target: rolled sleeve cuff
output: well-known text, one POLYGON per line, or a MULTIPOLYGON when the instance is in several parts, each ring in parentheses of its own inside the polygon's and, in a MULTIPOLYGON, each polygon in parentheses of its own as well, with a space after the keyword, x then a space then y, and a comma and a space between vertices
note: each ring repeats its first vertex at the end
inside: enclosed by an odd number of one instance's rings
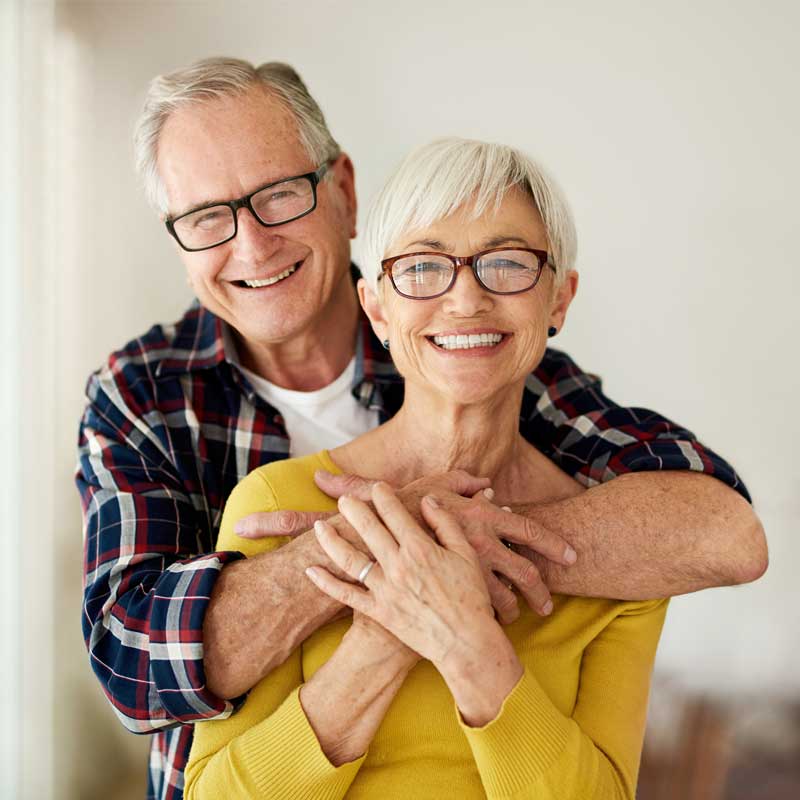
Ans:
POLYGON ((619 475, 632 472, 686 470, 707 474, 720 480, 735 490, 751 504, 752 499, 745 485, 734 469, 722 458, 694 439, 664 439, 642 442, 623 448, 605 464, 593 464, 589 475, 598 482, 603 482, 619 475))
POLYGON ((207 690, 203 661, 203 622, 214 585, 224 565, 244 557, 241 553, 231 551, 208 554, 170 566, 161 576, 155 588, 150 618, 149 645, 150 669, 153 687, 165 712, 177 722, 185 723, 203 719, 225 718, 242 704, 244 696, 232 700, 223 700, 207 690))

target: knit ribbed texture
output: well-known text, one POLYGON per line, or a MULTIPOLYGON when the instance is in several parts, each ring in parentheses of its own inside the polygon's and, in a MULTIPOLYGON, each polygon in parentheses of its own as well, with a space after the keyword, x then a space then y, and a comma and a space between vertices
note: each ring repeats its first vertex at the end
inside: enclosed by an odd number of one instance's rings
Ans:
MULTIPOLYGON (((254 797, 270 800, 438 800, 442 798, 508 800, 535 797, 541 800, 633 800, 644 730, 650 675, 667 601, 627 603, 555 595, 552 615, 541 619, 520 599, 520 618, 504 629, 525 669, 522 677, 504 702, 497 717, 481 729, 464 725, 444 680, 430 662, 422 661, 410 671, 362 759, 335 768, 324 755, 299 701, 299 688, 332 656, 350 625, 347 619, 325 625, 252 690, 242 709, 226 720, 198 723, 186 776, 186 800, 237 800, 254 797)), ((282 539, 241 540, 233 532, 233 522, 251 512, 290 508, 298 510, 334 510, 335 502, 321 493, 312 481, 315 468, 336 469, 327 453, 275 463, 250 474, 229 497, 217 547, 253 555, 276 547, 282 539)))
POLYGON ((505 700, 497 717, 482 728, 473 728, 465 724, 456 710, 460 725, 466 736, 477 764, 488 797, 509 797, 535 784, 554 764, 565 747, 569 734, 570 720, 557 710, 536 679, 526 667, 521 678, 505 700))
POLYGON ((263 724, 264 737, 249 739, 247 745, 239 751, 241 762, 249 767, 243 776, 248 784, 252 781, 251 794, 245 795, 273 800, 336 800, 343 797, 356 775, 365 757, 334 767, 323 752, 302 708, 298 688, 286 700, 263 724))

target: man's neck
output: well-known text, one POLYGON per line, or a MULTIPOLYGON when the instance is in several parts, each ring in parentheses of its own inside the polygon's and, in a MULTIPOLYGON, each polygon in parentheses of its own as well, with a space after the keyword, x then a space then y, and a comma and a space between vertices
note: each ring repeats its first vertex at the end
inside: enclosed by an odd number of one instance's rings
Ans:
POLYGON ((282 342, 265 344, 244 339, 234 332, 239 359, 243 367, 278 386, 297 391, 315 391, 332 383, 345 369, 354 356, 359 318, 359 306, 357 296, 349 280, 343 280, 333 297, 306 329, 282 342))

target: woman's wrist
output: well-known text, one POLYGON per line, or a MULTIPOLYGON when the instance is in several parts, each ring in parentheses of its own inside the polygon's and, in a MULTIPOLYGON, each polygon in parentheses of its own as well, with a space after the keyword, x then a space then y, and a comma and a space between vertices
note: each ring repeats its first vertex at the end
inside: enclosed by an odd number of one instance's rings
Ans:
POLYGON ((372 620, 356 615, 353 623, 344 638, 343 643, 347 642, 346 649, 368 664, 373 663, 378 663, 392 672, 408 672, 420 659, 418 654, 372 620))
POLYGON ((418 659, 417 655, 400 643, 398 648, 376 637, 374 632, 355 622, 345 635, 334 654, 301 688, 299 697, 301 705, 323 751, 335 767, 353 760, 365 753, 393 698, 402 685, 406 676, 418 659))
POLYGON ((505 700, 519 681, 523 673, 523 668, 511 643, 496 620, 482 630, 460 640, 442 662, 435 665, 447 684, 465 723, 472 727, 481 727, 496 719, 505 700))

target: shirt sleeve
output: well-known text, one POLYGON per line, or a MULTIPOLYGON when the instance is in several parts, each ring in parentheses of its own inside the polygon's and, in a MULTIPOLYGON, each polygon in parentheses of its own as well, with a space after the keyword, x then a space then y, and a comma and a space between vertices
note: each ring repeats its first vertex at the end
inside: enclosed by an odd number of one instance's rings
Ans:
POLYGON ((491 800, 537 797, 543 800, 634 800, 645 728, 650 679, 657 645, 666 612, 667 599, 627 605, 627 609, 617 616, 585 650, 582 659, 578 697, 571 717, 566 716, 557 709, 532 673, 527 670, 505 701, 497 717, 484 727, 472 728, 459 721, 471 747, 487 796, 491 800))
MULTIPOLYGON (((366 757, 334 767, 324 753, 298 699, 303 680, 301 647, 252 689, 243 708, 228 719, 196 724, 191 752, 185 773, 185 800, 216 800, 221 797, 239 800, 266 798, 273 800, 337 800, 344 797, 366 757)), ((233 529, 235 521, 253 512, 278 510, 274 492, 261 471, 257 470, 244 479, 232 493, 225 507, 217 547, 225 548, 236 539, 233 529)), ((279 546, 288 540, 284 536, 246 542, 249 556, 279 546)))
POLYGON ((196 511, 162 441, 150 429, 145 418, 126 405, 112 378, 91 377, 87 389, 89 403, 80 424, 78 465, 76 479, 82 502, 84 521, 84 591, 81 624, 92 667, 116 713, 127 728, 135 733, 148 733, 180 723, 230 714, 237 704, 218 698, 204 687, 202 624, 212 589, 223 565, 241 556, 235 552, 211 552, 210 535, 201 529, 196 511))
POLYGON ((585 373, 564 353, 548 348, 539 367, 527 379, 521 414, 521 432, 563 469, 584 485, 590 487, 630 472, 670 470, 691 470, 715 477, 739 492, 748 502, 752 502, 747 488, 731 465, 699 441, 691 431, 648 409, 620 407, 603 393, 601 378, 585 373))

